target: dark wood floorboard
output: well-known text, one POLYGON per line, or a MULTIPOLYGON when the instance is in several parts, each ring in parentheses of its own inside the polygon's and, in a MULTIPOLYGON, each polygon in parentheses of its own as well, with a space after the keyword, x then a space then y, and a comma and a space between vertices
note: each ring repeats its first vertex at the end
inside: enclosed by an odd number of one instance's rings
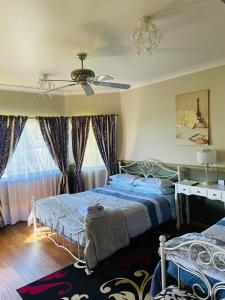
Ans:
POLYGON ((0 230, 0 300, 21 300, 20 296, 17 294, 16 289, 51 273, 57 271, 73 262, 72 257, 62 249, 57 248, 49 239, 43 239, 36 241, 33 235, 32 227, 28 228, 26 222, 20 222, 12 226, 7 226, 2 230, 0 230))

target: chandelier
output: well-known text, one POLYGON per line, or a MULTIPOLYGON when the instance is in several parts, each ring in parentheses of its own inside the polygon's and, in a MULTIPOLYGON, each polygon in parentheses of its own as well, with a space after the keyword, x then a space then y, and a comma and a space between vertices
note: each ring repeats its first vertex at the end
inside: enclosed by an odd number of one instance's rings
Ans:
POLYGON ((155 50, 156 52, 160 44, 161 36, 160 32, 156 25, 152 22, 152 18, 149 16, 145 16, 139 20, 140 23, 133 33, 131 39, 133 47, 137 55, 139 55, 143 53, 147 53, 151 55, 155 50))
POLYGON ((39 84, 40 96, 43 98, 45 98, 46 95, 48 95, 50 99, 52 96, 52 91, 55 87, 54 82, 48 80, 48 74, 42 74, 39 80, 39 84))

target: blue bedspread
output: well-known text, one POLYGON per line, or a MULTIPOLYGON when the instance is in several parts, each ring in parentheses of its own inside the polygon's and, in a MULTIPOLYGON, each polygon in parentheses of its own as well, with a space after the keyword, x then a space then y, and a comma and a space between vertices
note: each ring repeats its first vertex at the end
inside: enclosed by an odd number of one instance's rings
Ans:
POLYGON ((151 222, 151 227, 155 227, 170 220, 174 219, 174 199, 171 200, 171 195, 157 195, 138 192, 126 189, 117 188, 110 186, 106 186, 97 188, 91 190, 94 192, 103 195, 116 197, 116 198, 134 202, 142 204, 146 206, 151 222))

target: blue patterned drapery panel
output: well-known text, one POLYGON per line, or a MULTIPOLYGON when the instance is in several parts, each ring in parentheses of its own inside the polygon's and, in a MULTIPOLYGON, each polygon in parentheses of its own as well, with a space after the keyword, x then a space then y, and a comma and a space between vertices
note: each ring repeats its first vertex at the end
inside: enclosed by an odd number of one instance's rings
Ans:
POLYGON ((58 189, 58 194, 64 193, 68 193, 68 181, 67 168, 68 146, 68 117, 37 117, 43 137, 54 160, 60 170, 62 174, 61 180, 58 189))
POLYGON ((90 116, 76 116, 78 117, 73 117, 71 118, 72 128, 72 146, 73 154, 75 165, 75 174, 74 191, 77 192, 81 192, 85 190, 83 177, 81 171, 81 169, 84 157, 85 149, 86 147, 89 130, 90 124, 90 116))
MULTIPOLYGON (((0 179, 3 174, 6 168, 7 164, 13 153, 20 138, 22 132, 26 123, 28 117, 24 116, 6 116, 0 115, 0 179)), ((1 205, 0 207, 0 227, 4 227, 4 223, 1 211, 1 205)))
POLYGON ((117 167, 116 146, 116 115, 100 115, 96 116, 92 116, 91 118, 93 127, 93 129, 96 139, 102 158, 106 166, 109 175, 113 175, 113 174, 117 173, 118 169, 117 167))

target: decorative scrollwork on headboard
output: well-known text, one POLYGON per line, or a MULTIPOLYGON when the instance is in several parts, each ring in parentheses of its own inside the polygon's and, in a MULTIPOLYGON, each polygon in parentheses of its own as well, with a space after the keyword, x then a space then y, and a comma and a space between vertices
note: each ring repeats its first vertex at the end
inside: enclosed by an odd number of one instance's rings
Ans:
POLYGON ((126 165, 122 165, 120 161, 119 164, 119 172, 122 173, 122 172, 130 174, 134 174, 143 177, 147 178, 148 177, 154 177, 167 179, 180 180, 181 174, 180 169, 181 168, 177 167, 177 170, 172 169, 167 167, 160 162, 156 160, 148 159, 150 160, 145 159, 147 160, 135 161, 126 165))

